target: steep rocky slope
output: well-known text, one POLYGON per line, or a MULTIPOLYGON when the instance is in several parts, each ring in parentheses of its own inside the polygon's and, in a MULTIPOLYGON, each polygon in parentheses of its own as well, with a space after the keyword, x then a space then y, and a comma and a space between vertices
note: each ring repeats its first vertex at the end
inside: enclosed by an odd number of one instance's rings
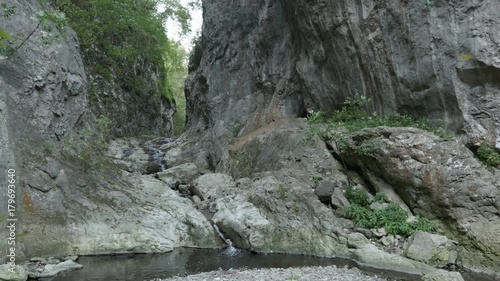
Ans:
MULTIPOLYGON (((450 129, 463 133, 466 143, 474 143, 483 139, 500 148, 500 68, 498 27, 500 19, 496 11, 500 10, 499 1, 354 1, 301 1, 260 0, 243 2, 233 1, 204 1, 204 25, 201 41, 191 61, 191 72, 187 91, 190 131, 203 130, 208 127, 213 138, 243 135, 273 120, 285 117, 304 117, 308 111, 320 109, 331 110, 337 108, 347 96, 363 95, 371 99, 371 108, 380 114, 405 113, 443 120, 450 129)), ((213 145, 216 161, 222 166, 226 164, 225 142, 216 141, 213 145)))

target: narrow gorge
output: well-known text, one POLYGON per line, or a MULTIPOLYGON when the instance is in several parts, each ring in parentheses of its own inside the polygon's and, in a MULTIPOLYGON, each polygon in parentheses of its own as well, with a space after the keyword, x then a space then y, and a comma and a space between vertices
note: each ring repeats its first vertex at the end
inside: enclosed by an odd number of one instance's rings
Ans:
MULTIPOLYGON (((169 58, 164 52, 171 43, 154 34, 164 32, 160 23, 143 24, 150 19, 123 21, 130 11, 158 13, 155 5, 179 1, 70 1, 0 0, 0 207, 0 280, 24 280, 39 277, 63 263, 60 271, 79 268, 77 256, 148 254, 176 253, 183 248, 223 250, 229 243, 237 253, 301 255, 346 260, 358 267, 405 275, 395 280, 500 280, 500 63, 500 2, 496 0, 426 0, 306 1, 302 0, 202 1, 203 28, 187 63, 185 130, 175 137, 180 102, 172 95, 169 58), (118 16, 109 29, 98 19, 85 21, 103 29, 85 29, 75 25, 74 17, 91 16, 107 8, 118 16), (15 251, 16 273, 9 272, 11 259, 11 212, 15 220, 15 251), (111 45, 91 41, 101 37, 111 45), (93 6, 89 15, 81 12, 93 6)), ((316 280, 299 272, 284 280, 316 280)))

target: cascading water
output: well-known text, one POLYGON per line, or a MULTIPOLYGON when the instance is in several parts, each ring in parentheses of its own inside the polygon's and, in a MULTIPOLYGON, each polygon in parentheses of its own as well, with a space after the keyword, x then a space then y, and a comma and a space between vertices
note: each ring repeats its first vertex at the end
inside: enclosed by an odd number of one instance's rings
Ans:
POLYGON ((146 148, 149 152, 151 155, 153 159, 153 163, 157 164, 161 170, 159 171, 163 171, 167 168, 166 167, 163 161, 165 154, 163 151, 158 148, 159 147, 165 144, 175 141, 175 138, 166 138, 164 139, 152 142, 150 145, 146 146, 146 148))
POLYGON ((232 241, 224 236, 224 235, 220 230, 216 224, 212 222, 212 225, 215 231, 220 238, 224 241, 227 246, 225 252, 227 255, 232 256, 238 255, 238 254, 242 252, 241 250, 235 247, 234 246, 232 241))

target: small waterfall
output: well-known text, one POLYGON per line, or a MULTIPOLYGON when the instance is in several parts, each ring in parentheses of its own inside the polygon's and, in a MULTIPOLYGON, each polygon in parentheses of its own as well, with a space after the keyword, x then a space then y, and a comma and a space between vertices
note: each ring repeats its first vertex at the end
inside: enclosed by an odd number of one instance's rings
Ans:
POLYGON ((157 164, 160 168, 160 172, 166 170, 166 167, 163 161, 163 159, 165 155, 166 154, 157 147, 159 147, 165 144, 175 141, 175 138, 167 138, 157 141, 155 141, 146 147, 146 148, 152 156, 153 160, 153 163, 157 164))
POLYGON ((225 237, 218 227, 215 223, 212 223, 212 225, 215 231, 220 238, 224 241, 227 246, 225 253, 230 256, 234 256, 239 254, 240 252, 241 254, 241 250, 235 247, 234 246, 231 240, 225 237))
POLYGON ((159 149, 158 149, 152 146, 148 147, 148 149, 152 152, 153 162, 153 163, 157 164, 160 168, 160 171, 164 171, 166 168, 165 164, 163 163, 163 159, 165 155, 166 154, 159 149))

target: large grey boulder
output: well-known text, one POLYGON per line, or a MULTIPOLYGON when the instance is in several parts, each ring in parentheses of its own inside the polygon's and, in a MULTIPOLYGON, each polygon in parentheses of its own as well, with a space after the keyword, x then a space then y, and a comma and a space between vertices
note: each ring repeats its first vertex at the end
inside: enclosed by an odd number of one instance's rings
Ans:
POLYGON ((442 267, 448 264, 454 248, 454 243, 445 236, 441 235, 418 231, 408 239, 404 250, 405 256, 411 259, 424 262, 435 266, 442 267))
POLYGON ((308 189, 301 188, 297 183, 290 185, 279 181, 270 176, 252 182, 247 186, 240 185, 239 189, 216 199, 218 212, 213 216, 213 220, 224 234, 233 241, 236 247, 247 249, 262 253, 279 253, 302 254, 330 257, 338 256, 345 257, 349 255, 346 244, 347 240, 341 226, 331 211, 317 200, 316 196, 308 189))
POLYGON ((0 265, 0 281, 25 281, 29 278, 25 270, 22 266, 17 265, 13 271, 11 269, 10 271, 11 267, 9 264, 4 264, 0 265))

